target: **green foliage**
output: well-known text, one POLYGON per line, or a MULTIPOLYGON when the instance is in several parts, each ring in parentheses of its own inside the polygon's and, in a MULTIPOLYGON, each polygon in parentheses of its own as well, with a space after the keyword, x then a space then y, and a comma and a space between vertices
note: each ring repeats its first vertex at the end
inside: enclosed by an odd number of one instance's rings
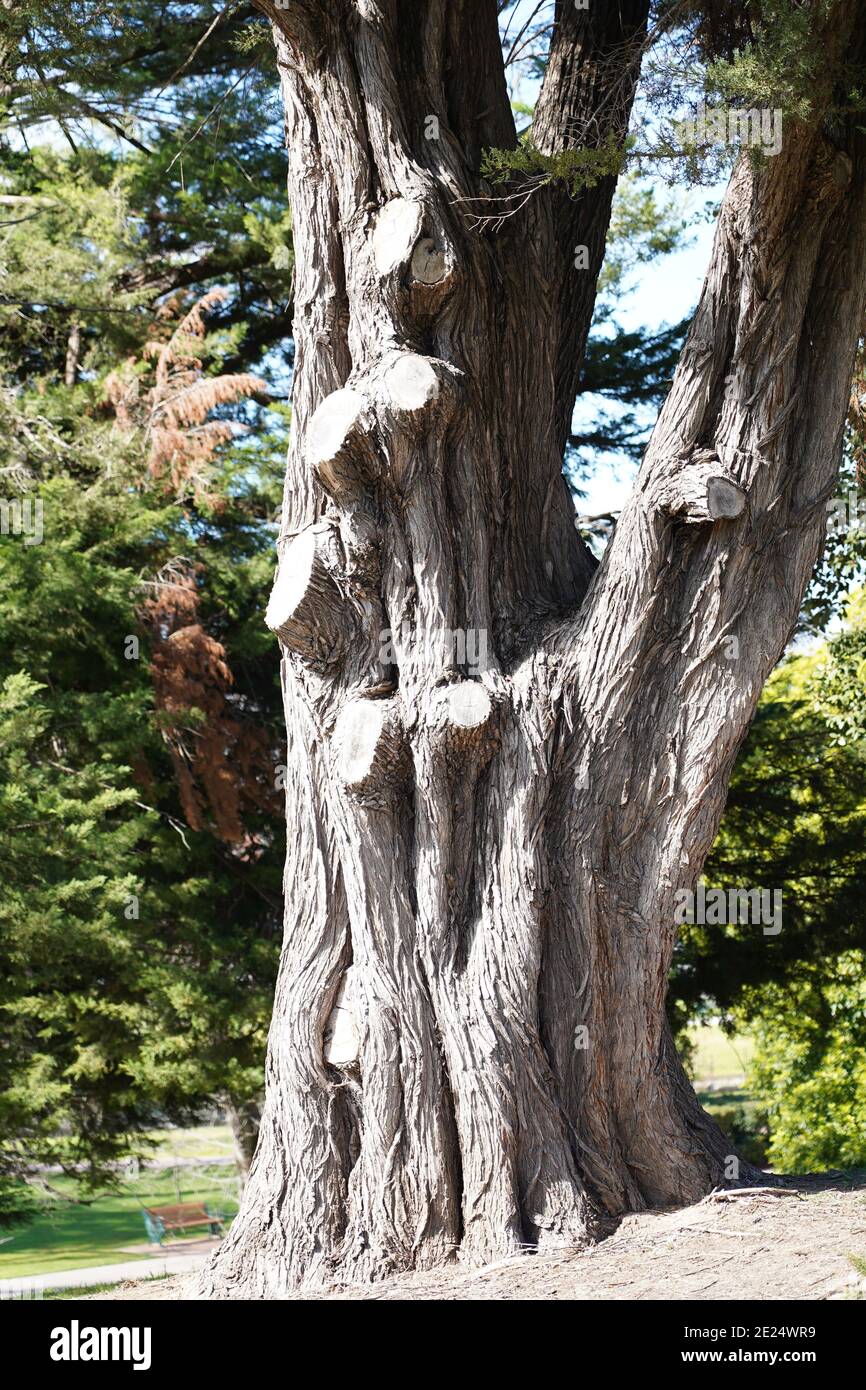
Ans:
MULTIPOLYGON (((840 52, 834 36, 839 0, 816 0, 808 4, 791 4, 789 0, 662 0, 655 8, 654 40, 643 58, 641 85, 644 102, 633 136, 632 164, 646 173, 652 167, 664 178, 687 183, 713 183, 728 172, 742 145, 737 118, 747 112, 775 113, 783 131, 789 123, 824 121, 829 130, 837 119, 862 112, 866 79, 863 64, 840 52), (692 120, 699 112, 720 121, 707 138, 697 133, 692 120)), ((760 165, 769 156, 751 140, 744 147, 752 161, 760 165)))
POLYGON ((171 293, 201 293, 217 284, 231 291, 213 326, 237 331, 233 352, 222 358, 226 372, 247 369, 289 337, 292 257, 290 221, 285 202, 285 162, 273 46, 247 4, 105 4, 100 0, 77 0, 69 5, 23 0, 6 19, 12 31, 0 45, 0 188, 3 216, 0 228, 0 316, 7 357, 20 380, 35 372, 62 372, 70 327, 81 324, 83 374, 135 350, 158 299, 171 293))
POLYGON ((853 949, 806 971, 785 987, 773 984, 762 990, 755 1027, 757 1049, 750 1080, 754 1093, 766 1104, 771 1132, 769 1159, 778 1170, 794 1172, 866 1166, 866 967, 866 951, 853 949))
POLYGON ((259 372, 283 395, 290 358, 274 349, 290 337, 293 256, 277 77, 268 30, 249 5, 21 1, 0 27, 0 494, 42 508, 42 544, 12 533, 0 535, 0 683, 8 708, 0 840, 11 874, 0 939, 0 1015, 10 1042, 0 1053, 4 1097, 0 1146, 0 1223, 33 1213, 34 1196, 20 1179, 38 1164, 76 1165, 80 1191, 113 1182, 117 1157, 148 1148, 147 1131, 162 1117, 182 1118, 224 1100, 239 1105, 258 1099, 281 928, 282 811, 273 783, 283 739, 276 650, 260 619, 271 577, 289 411, 272 401, 233 404, 217 391, 213 415, 232 429, 207 466, 207 484, 168 488, 147 468, 154 438, 140 403, 153 382, 143 346, 210 289, 226 291, 211 311, 201 353, 204 375, 259 372), (183 770, 206 737, 219 749, 221 733, 234 761, 231 794, 241 813, 219 806, 220 778, 197 809, 183 770), (199 668, 231 673, 184 686, 166 655, 167 622, 198 653, 199 668), (164 602, 179 575, 189 610, 185 618, 164 602), (112 376, 130 387, 129 419, 118 417, 112 376))
POLYGON ((132 1123, 137 1113, 124 1063, 143 1019, 134 970, 134 944, 124 923, 124 903, 141 888, 135 855, 148 830, 146 819, 133 813, 136 796, 127 771, 104 754, 75 769, 61 761, 62 718, 46 698, 46 688, 24 673, 7 675, 0 685, 0 846, 7 874, 0 912, 0 996, 5 1044, 0 1054, 0 1170, 8 1179, 25 1170, 37 1153, 43 1162, 74 1162, 84 1157, 97 1177, 124 1144, 113 1117, 121 1112, 132 1123))
POLYGON ((671 194, 663 195, 659 189, 627 171, 618 181, 612 207, 604 264, 599 279, 600 310, 611 310, 627 291, 639 269, 688 245, 689 234, 698 214, 684 196, 671 194))
POLYGON ((783 896, 783 928, 779 935, 767 937, 750 925, 685 926, 678 950, 672 987, 674 995, 690 1013, 708 996, 726 1013, 743 1008, 749 1020, 756 1009, 760 987, 797 981, 807 969, 866 943, 866 913, 861 886, 866 866, 866 762, 861 744, 839 744, 818 699, 820 675, 836 644, 830 644, 829 657, 821 652, 789 658, 769 680, 734 771, 719 835, 706 865, 706 881, 712 886, 781 888, 783 896))
POLYGON ((845 627, 829 646, 817 674, 817 693, 818 705, 826 720, 835 744, 841 747, 852 745, 859 749, 866 748, 866 617, 866 591, 859 589, 851 597, 847 606, 845 627))
MULTIPOLYGON (((823 553, 813 573, 802 608, 800 621, 803 631, 819 636, 837 622, 844 610, 853 586, 862 581, 866 556, 866 532, 855 527, 829 528, 823 553)), ((837 488, 837 498, 846 500, 853 497, 856 507, 858 494, 850 436, 842 460, 837 488)))
POLYGON ((750 1092, 766 1112, 770 1138, 766 1156, 775 1167, 793 1172, 866 1163, 866 1000, 863 965, 866 958, 866 910, 861 889, 866 872, 866 743, 863 725, 862 597, 850 606, 848 626, 830 642, 809 654, 790 657, 770 679, 733 775, 726 812, 705 873, 713 886, 782 888, 782 932, 771 938, 749 925, 685 926, 675 959, 670 1012, 679 1027, 711 998, 731 1023, 750 1031, 757 1045, 749 1076, 750 1092))
POLYGON ((735 1151, 748 1162, 761 1166, 768 1162, 768 1148, 769 1118, 765 1111, 750 1113, 743 1104, 729 1107, 708 1107, 713 1118, 730 1140, 735 1151))
POLYGON ((77 149, 97 126, 134 148, 146 145, 154 130, 177 120, 174 98, 186 86, 198 86, 216 78, 226 85, 244 70, 239 50, 248 46, 241 37, 257 20, 251 5, 231 0, 226 5, 217 0, 168 0, 155 6, 152 0, 21 0, 6 8, 0 39, 0 69, 3 105, 14 112, 27 132, 45 123, 58 124, 70 148, 77 149))
POLYGON ((595 186, 604 178, 616 177, 625 166, 626 152, 621 142, 611 137, 597 147, 577 147, 546 154, 533 145, 530 138, 526 135, 515 149, 491 149, 484 152, 480 173, 494 186, 506 184, 516 179, 535 187, 560 184, 574 197, 584 190, 595 186))
MULTIPOLYGON (((42 542, 10 530, 0 540, 0 844, 7 878, 0 910, 0 1224, 34 1215, 34 1193, 20 1180, 40 1163, 76 1169, 81 1192, 115 1183, 117 1159, 148 1148, 147 1132, 162 1115, 182 1119, 225 1099, 239 1105, 259 1097, 281 924, 282 815, 273 787, 274 765, 282 761, 281 707, 274 644, 260 621, 273 570, 274 516, 280 497, 288 411, 246 404, 219 407, 223 419, 259 420, 255 435, 228 438, 209 463, 208 494, 197 499, 193 488, 169 492, 148 470, 148 437, 142 421, 120 429, 106 396, 106 378, 152 335, 153 288, 118 293, 118 277, 147 264, 148 250, 126 212, 135 171, 97 152, 74 156, 39 150, 26 164, 42 213, 6 235, 4 286, 30 307, 8 306, 4 386, 0 392, 0 465, 7 497, 41 507, 42 542), (148 604, 167 590, 160 576, 178 567, 195 577, 195 632, 228 662, 234 679, 223 705, 236 748, 251 732, 270 753, 269 769, 242 785, 242 839, 227 838, 216 814, 190 824, 159 687, 148 604), (82 353, 75 385, 63 381, 72 296, 82 311, 82 353), (27 247, 28 228, 41 263, 38 271, 27 247)), ((242 319, 224 318, 202 345, 211 373, 231 357, 256 356, 242 319)), ((190 704, 186 737, 193 750, 207 716, 190 704)), ((267 242, 264 219, 253 219, 244 235, 267 242)), ((148 368, 141 360, 131 374, 146 389, 148 368)), ((238 784, 253 774, 239 764, 238 784)))
POLYGON ((750 38, 729 56, 711 57, 707 71, 708 92, 737 107, 780 109, 784 117, 807 121, 812 119, 825 67, 825 50, 820 38, 823 27, 832 22, 835 0, 821 0, 806 7, 791 4, 789 0, 762 0, 752 8, 753 17, 750 38))
MULTIPOLYGON (((203 135, 170 170, 177 149, 175 139, 149 157, 137 153, 121 161, 102 150, 83 149, 74 158, 42 147, 5 159, 4 196, 15 214, 0 232, 0 325, 2 329, 2 363, 20 382, 36 374, 64 374, 70 331, 77 324, 81 339, 79 373, 85 377, 118 363, 137 349, 151 320, 156 299, 167 294, 201 293, 217 284, 230 291, 210 328, 233 335, 221 357, 222 370, 237 371, 254 364, 289 332, 286 310, 293 261, 289 217, 280 194, 279 158, 266 139, 244 168, 224 152, 219 157, 203 135)), ((249 115, 230 109, 224 113, 225 136, 241 148, 253 140, 249 115)))
POLYGON ((612 411, 600 407, 593 421, 571 432, 566 463, 568 474, 577 485, 589 466, 589 457, 612 453, 624 455, 637 464, 643 454, 654 417, 653 412, 659 408, 669 388, 688 325, 687 321, 652 332, 645 329, 626 330, 601 317, 595 324, 587 346, 580 382, 580 395, 591 395, 620 405, 627 401, 629 409, 612 411))
MULTIPOLYGON (((81 1181, 94 1186, 111 1181, 111 1163, 146 1144, 140 1134, 162 1113, 181 1117, 224 1096, 241 1102, 259 1095, 279 936, 282 826, 278 812, 246 813, 244 843, 227 843, 213 822, 190 829, 165 740, 141 614, 150 579, 173 556, 183 554, 199 567, 200 617, 219 638, 236 669, 235 697, 246 720, 264 723, 279 762, 279 694, 272 644, 259 622, 272 570, 271 533, 261 522, 278 497, 279 462, 260 446, 258 457, 230 458, 219 480, 224 503, 218 511, 183 509, 145 488, 117 444, 110 451, 108 427, 85 418, 79 434, 67 435, 50 462, 34 454, 28 460, 30 493, 43 503, 45 535, 38 546, 12 534, 0 537, 0 617, 6 638, 0 658, 0 846, 7 877, 0 913, 0 998, 7 1046, 1 1051, 0 1170, 11 1184, 37 1162, 85 1166, 81 1181), (130 635, 140 642, 140 659, 128 659, 130 635)), ((52 427, 44 420, 35 436, 43 442, 52 427)))

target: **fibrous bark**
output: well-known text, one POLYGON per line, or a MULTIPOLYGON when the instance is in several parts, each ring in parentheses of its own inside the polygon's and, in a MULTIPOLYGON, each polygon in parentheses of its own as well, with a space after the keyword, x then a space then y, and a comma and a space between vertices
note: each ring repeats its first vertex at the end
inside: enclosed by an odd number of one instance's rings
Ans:
MULTIPOLYGON (((552 186, 488 230, 473 231, 462 211, 488 194, 477 174, 481 149, 515 143, 491 0, 297 2, 272 17, 285 98, 297 264, 294 411, 278 579, 268 621, 281 638, 289 753, 285 947, 275 1003, 259 1149, 241 1212, 204 1283, 212 1293, 268 1297, 304 1283, 371 1278, 456 1257, 478 1264, 526 1247, 570 1246, 595 1237, 623 1210, 693 1199, 729 1177, 730 1144, 700 1109, 674 1050, 663 1010, 678 888, 694 886, 720 817, 728 775, 763 682, 785 645, 822 538, 824 499, 832 487, 866 282, 866 153, 855 123, 789 130, 780 159, 737 165, 721 214, 709 273, 680 366, 627 507, 599 570, 577 535, 561 459, 610 208, 611 179, 574 201, 552 186), (469 630, 486 634, 486 659, 471 670, 452 638, 469 630), (575 269, 576 243, 590 248, 590 269, 575 269)), ((626 128, 648 5, 625 0, 583 12, 562 4, 534 132, 541 149, 566 146, 595 119, 596 139, 626 128)), ((864 17, 862 3, 842 5, 835 43, 845 45, 864 17)))

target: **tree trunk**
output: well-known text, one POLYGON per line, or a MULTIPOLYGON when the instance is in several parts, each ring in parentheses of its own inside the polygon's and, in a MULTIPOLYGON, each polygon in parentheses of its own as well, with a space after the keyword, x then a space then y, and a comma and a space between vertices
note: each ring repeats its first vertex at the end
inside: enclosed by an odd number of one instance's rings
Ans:
POLYGON ((261 1118, 260 1105, 254 1101, 237 1101, 227 1096, 224 1100, 225 1115, 231 1129, 236 1163, 242 1187, 246 1185, 256 1148, 261 1118))
POLYGON ((64 374, 64 384, 70 388, 77 384, 80 360, 81 342, 81 324, 74 318, 69 329, 67 343, 67 349, 64 374))
MULTIPOLYGON (((853 122, 833 135, 790 127, 783 156, 757 168, 743 158, 731 179, 698 312, 632 496, 599 570, 578 538, 561 460, 610 209, 612 179, 573 201, 555 187, 540 188, 515 214, 478 226, 472 214, 492 208, 477 170, 482 148, 515 144, 491 0, 361 0, 332 7, 307 1, 271 10, 285 97, 297 264, 295 405, 277 580, 267 620, 281 638, 289 753, 285 947, 275 1001, 260 1142, 241 1212, 202 1284, 209 1294, 268 1297, 305 1283, 364 1279, 459 1258, 477 1265, 523 1249, 571 1246, 599 1236, 622 1211, 691 1200, 730 1178, 730 1144, 699 1107, 673 1047, 664 1012, 677 890, 694 886, 718 825, 730 769, 764 681, 784 648, 823 535, 824 503, 833 486, 866 281, 866 154, 853 122), (575 269, 575 246, 589 248, 589 270, 575 269)), ((591 115, 598 141, 627 124, 647 6, 625 1, 586 13, 562 4, 533 134, 543 151, 582 142, 591 115)), ((845 6, 840 45, 864 18, 861 3, 845 6)))

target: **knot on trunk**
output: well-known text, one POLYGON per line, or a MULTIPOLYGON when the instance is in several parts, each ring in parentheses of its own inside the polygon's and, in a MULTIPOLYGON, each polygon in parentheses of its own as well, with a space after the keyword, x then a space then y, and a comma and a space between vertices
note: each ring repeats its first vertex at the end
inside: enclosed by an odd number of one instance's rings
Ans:
POLYGON ((362 498, 365 489, 382 475, 385 458, 389 462, 392 479, 402 478, 406 443, 434 430, 443 431, 459 402, 462 373, 447 361, 409 351, 397 350, 386 353, 349 385, 326 396, 312 417, 305 440, 307 460, 321 483, 342 507, 351 506, 362 498))
POLYGON ((459 400, 461 372, 440 358, 428 357, 412 352, 399 351, 388 354, 369 379, 369 389, 375 393, 378 417, 383 434, 387 439, 399 434, 416 437, 435 428, 441 431, 450 419, 459 400))
POLYGON ((435 239, 430 237, 421 237, 415 245, 410 262, 411 278, 414 284, 430 287, 442 284, 449 274, 449 264, 445 251, 437 245, 435 239))
POLYGON ((352 700, 345 705, 338 718, 332 738, 335 751, 338 777, 348 794, 368 807, 386 809, 403 790, 410 763, 408 747, 399 700, 395 697, 378 699, 360 697, 352 700))
POLYGON ((468 777, 471 763, 477 768, 485 763, 493 753, 497 740, 494 700, 485 686, 478 681, 462 680, 438 688, 434 691, 425 714, 424 722, 432 745, 447 755, 449 762, 456 758, 462 775, 468 777))
POLYGON ((332 535, 330 527, 319 524, 305 530, 293 538, 283 553, 265 615, 266 626, 278 636, 284 647, 306 661, 325 666, 334 664, 342 658, 353 634, 353 621, 340 589, 332 574, 334 558, 331 553, 332 535))
POLYGON ((671 460, 665 475, 657 486, 657 503, 659 510, 688 523, 697 524, 737 518, 746 507, 746 492, 721 461, 715 451, 707 448, 697 448, 688 456, 671 460))
POLYGON ((359 497, 365 485, 374 479, 380 470, 381 464, 374 440, 375 420, 369 399, 359 390, 348 387, 333 392, 322 401, 310 420, 305 439, 305 448, 308 462, 325 489, 339 500, 349 500, 359 497))
POLYGON ((434 224, 435 213, 421 202, 399 197, 387 203, 377 215, 371 238, 373 260, 377 274, 382 280, 397 275, 402 289, 408 292, 410 309, 417 317, 428 317, 436 312, 456 281, 456 267, 452 247, 443 227, 434 224))
POLYGON ((421 236, 424 214, 423 204, 400 196, 386 203, 376 217, 372 235, 372 248, 375 267, 380 277, 385 277, 409 263, 415 247, 421 236))

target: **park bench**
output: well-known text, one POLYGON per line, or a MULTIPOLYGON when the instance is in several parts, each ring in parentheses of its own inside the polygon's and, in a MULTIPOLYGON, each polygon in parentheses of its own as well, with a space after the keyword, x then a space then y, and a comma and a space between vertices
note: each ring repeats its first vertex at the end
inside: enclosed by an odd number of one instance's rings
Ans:
POLYGON ((208 1225, 210 1234, 217 1235, 222 1234, 223 1224, 222 1214, 205 1203, 183 1203, 178 1205, 142 1209, 148 1239, 151 1244, 161 1245, 164 1234, 174 1231, 181 1231, 201 1225, 208 1225))

